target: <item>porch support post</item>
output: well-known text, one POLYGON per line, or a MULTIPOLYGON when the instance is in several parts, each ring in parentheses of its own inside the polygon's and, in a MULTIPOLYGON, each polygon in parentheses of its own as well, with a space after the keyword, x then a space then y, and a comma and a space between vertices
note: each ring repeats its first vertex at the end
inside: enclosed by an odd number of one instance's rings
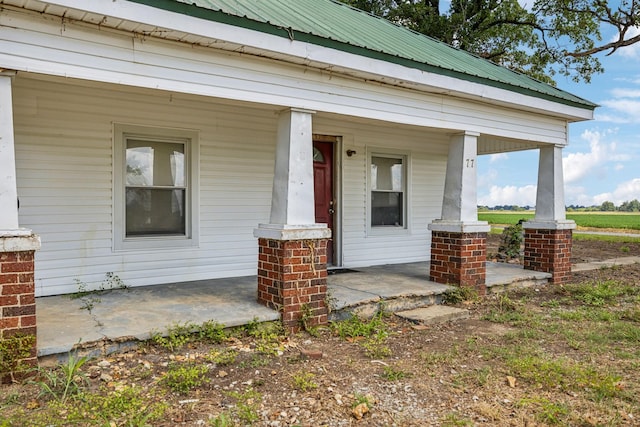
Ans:
POLYGON ((27 368, 34 365, 37 361, 36 340, 36 311, 34 285, 34 253, 40 246, 39 237, 34 235, 31 230, 19 228, 13 119, 11 85, 14 72, 0 71, 0 350, 3 354, 0 360, 0 383, 9 382, 27 368))
POLYGON ((312 118, 313 112, 295 109, 288 109, 279 114, 270 224, 259 224, 253 235, 258 238, 258 302, 280 311, 284 327, 290 332, 296 332, 305 327, 328 323, 328 309, 326 303, 327 258, 326 249, 331 232, 326 224, 315 224, 313 169, 312 118))
POLYGON ((452 136, 449 149, 441 219, 435 220, 428 226, 432 233, 431 246, 430 280, 440 283, 474 287, 483 295, 486 291, 486 237, 490 228, 487 222, 477 220, 477 141, 479 134, 474 132, 465 132, 452 136))
POLYGON ((523 223, 524 235, 524 269, 552 273, 552 284, 561 284, 568 281, 571 271, 571 263, 572 231, 575 227, 575 222, 566 219, 565 210, 564 187, 562 159, 562 147, 550 145, 539 148, 538 186, 537 187, 536 211, 534 220, 523 223))

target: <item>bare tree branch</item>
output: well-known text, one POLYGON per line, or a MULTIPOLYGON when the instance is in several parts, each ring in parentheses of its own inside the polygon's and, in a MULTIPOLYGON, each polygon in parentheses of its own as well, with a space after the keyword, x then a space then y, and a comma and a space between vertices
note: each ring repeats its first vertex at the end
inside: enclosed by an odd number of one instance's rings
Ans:
POLYGON ((617 40, 613 42, 600 46, 595 47, 584 51, 576 52, 566 52, 567 56, 575 57, 576 58, 590 56, 594 54, 606 51, 610 49, 612 50, 606 55, 610 55, 620 48, 632 45, 636 43, 640 42, 640 35, 624 40, 617 40))

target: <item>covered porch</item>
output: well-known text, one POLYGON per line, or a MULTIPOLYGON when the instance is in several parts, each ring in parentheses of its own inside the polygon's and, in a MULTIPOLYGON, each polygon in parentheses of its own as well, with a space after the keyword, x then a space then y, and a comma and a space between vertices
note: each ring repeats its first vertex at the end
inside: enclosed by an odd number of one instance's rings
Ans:
MULTIPOLYGON (((230 327, 243 325, 253 321, 272 321, 280 319, 280 313, 256 302, 256 276, 175 283, 118 290, 73 299, 68 295, 36 298, 38 325, 38 356, 65 357, 74 349, 93 355, 110 353, 150 338, 153 334, 165 332, 167 328, 179 324, 192 323, 198 325, 208 321, 214 321, 230 327)), ((440 303, 442 294, 451 287, 428 280, 429 262, 419 262, 340 270, 331 270, 327 279, 328 296, 332 310, 329 317, 333 319, 347 317, 351 312, 372 315, 384 302, 384 309, 393 312, 440 303)), ((486 277, 488 292, 499 291, 512 286, 545 285, 551 274, 526 270, 516 265, 488 262, 486 277)))

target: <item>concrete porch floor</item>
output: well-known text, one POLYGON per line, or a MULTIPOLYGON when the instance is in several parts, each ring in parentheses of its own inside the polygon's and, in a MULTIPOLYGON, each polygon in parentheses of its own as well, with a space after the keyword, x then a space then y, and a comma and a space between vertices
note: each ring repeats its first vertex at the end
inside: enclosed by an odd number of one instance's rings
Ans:
MULTIPOLYGON (((85 306, 92 300, 72 299, 68 296, 37 297, 38 356, 59 355, 63 357, 77 345, 86 348, 89 353, 111 352, 128 343, 147 339, 154 333, 163 332, 170 326, 188 322, 199 324, 212 320, 230 327, 246 324, 254 320, 267 321, 279 319, 279 313, 256 303, 257 281, 256 276, 250 276, 158 285, 117 290, 91 296, 96 299, 90 312, 85 306)), ((440 296, 449 287, 428 280, 429 263, 421 262, 331 271, 328 278, 328 294, 333 307, 332 318, 338 318, 352 312, 366 314, 374 312, 383 300, 385 310, 394 312, 439 303, 440 296)), ((550 274, 524 270, 518 265, 487 263, 487 278, 489 292, 509 286, 545 284, 550 274)))

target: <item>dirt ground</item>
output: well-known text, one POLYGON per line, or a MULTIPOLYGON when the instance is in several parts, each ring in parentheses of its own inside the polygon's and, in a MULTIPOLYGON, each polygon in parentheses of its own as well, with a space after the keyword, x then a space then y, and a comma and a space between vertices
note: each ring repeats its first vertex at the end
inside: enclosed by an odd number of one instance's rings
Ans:
MULTIPOLYGON (((226 426, 237 425, 276 426, 453 426, 478 425, 501 426, 570 425, 640 425, 638 407, 622 399, 600 402, 584 399, 580 388, 550 388, 515 377, 502 365, 492 364, 490 349, 497 351, 505 338, 517 330, 509 324, 482 320, 496 305, 496 296, 483 301, 460 305, 469 309, 470 319, 436 325, 414 325, 391 315, 384 320, 389 336, 370 352, 359 339, 343 339, 329 329, 319 331, 316 337, 306 333, 279 339, 277 353, 263 350, 260 339, 238 335, 220 344, 192 342, 172 351, 157 345, 147 344, 129 352, 91 360, 81 370, 87 377, 86 392, 111 393, 134 387, 146 403, 137 409, 140 413, 165 404, 161 417, 149 417, 148 426, 226 426), (176 364, 204 365, 203 383, 184 391, 167 388, 166 373, 176 364), (214 357, 229 350, 236 358, 227 365, 214 357)), ((16 385, 0 387, 0 426, 14 426, 27 419, 35 425, 84 425, 90 421, 73 422, 70 408, 52 409, 47 396, 38 396, 38 385, 16 385)), ((593 261, 640 254, 640 243, 624 245, 604 242, 587 242, 575 240, 573 262, 593 261)), ((640 286, 640 263, 630 266, 590 271, 574 275, 573 281, 596 280, 618 280, 640 286)), ((537 311, 557 297, 556 289, 531 290, 523 300, 537 311)), ((539 347, 559 358, 582 356, 559 344, 540 340, 539 347)), ((129 422, 124 408, 108 422, 95 420, 97 426, 144 425, 129 422)), ((638 384, 640 363, 637 351, 629 366, 637 367, 620 384, 638 384)), ((489 253, 497 249, 498 240, 491 236, 489 243, 489 253)))
MULTIPOLYGON (((572 254, 571 263, 578 263, 600 261, 622 257, 633 256, 640 256, 640 237, 637 243, 619 243, 603 241, 584 240, 574 239, 572 247, 572 254)), ((487 249, 488 259, 493 254, 497 253, 500 242, 500 235, 496 234, 489 234, 487 241, 487 249)))

